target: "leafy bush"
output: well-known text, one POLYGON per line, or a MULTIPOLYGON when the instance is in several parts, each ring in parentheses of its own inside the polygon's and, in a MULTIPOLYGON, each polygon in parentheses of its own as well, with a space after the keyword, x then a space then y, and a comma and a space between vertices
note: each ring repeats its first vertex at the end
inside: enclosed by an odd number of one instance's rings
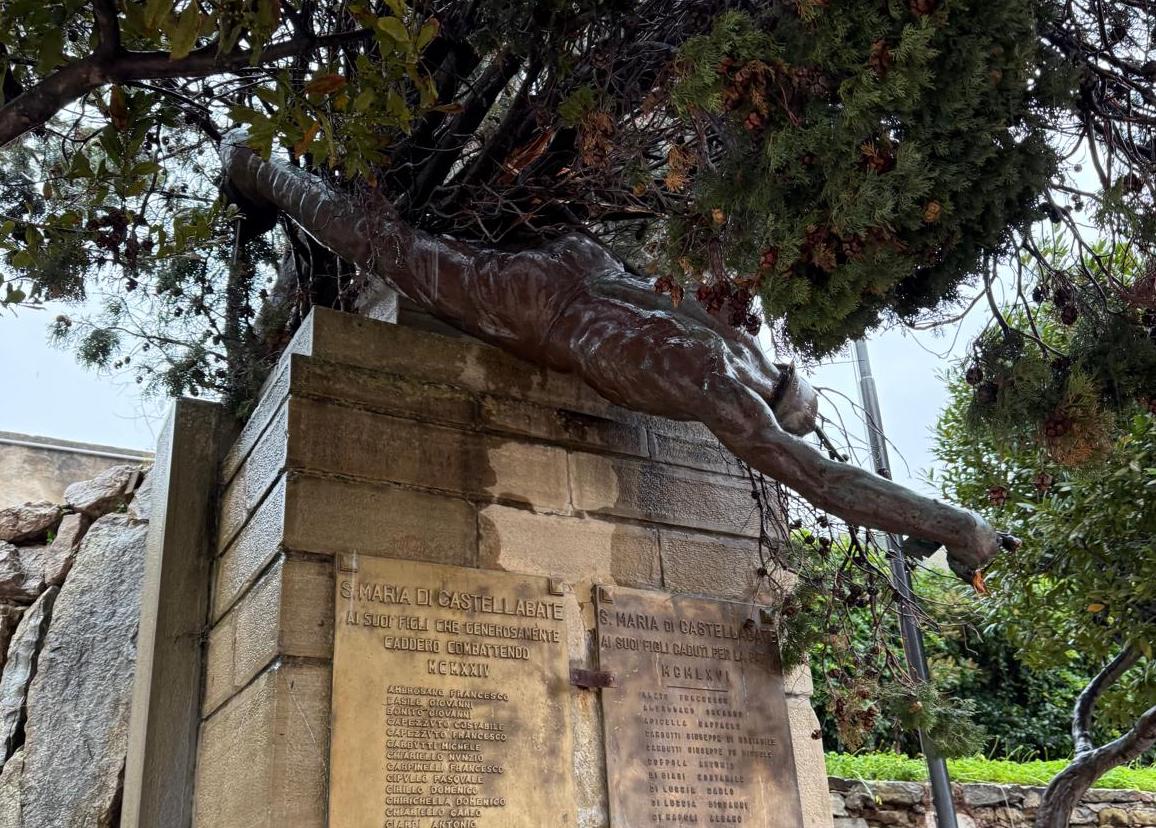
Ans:
MULTIPOLYGON (((1065 760, 1016 762, 1008 760, 990 759, 976 756, 948 760, 949 772, 953 782, 965 782, 1044 786, 1069 763, 1065 760)), ((827 774, 843 778, 870 780, 923 781, 927 780, 927 768, 923 759, 892 753, 845 754, 827 753, 826 758, 827 774)), ((1096 781, 1092 787, 1156 791, 1156 766, 1133 765, 1116 768, 1096 781)))

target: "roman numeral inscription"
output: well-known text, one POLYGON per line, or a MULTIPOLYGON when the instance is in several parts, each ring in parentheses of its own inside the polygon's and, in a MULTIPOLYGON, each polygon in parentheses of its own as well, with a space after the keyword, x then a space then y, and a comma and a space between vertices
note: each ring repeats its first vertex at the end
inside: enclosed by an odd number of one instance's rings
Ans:
POLYGON ((757 606, 614 587, 596 589, 599 667, 614 677, 613 685, 601 690, 612 828, 678 827, 798 828, 802 821, 778 646, 772 630, 763 624, 757 606))
POLYGON ((329 820, 329 828, 571 828, 575 823, 566 631, 562 597, 549 594, 545 578, 377 558, 345 557, 337 562, 329 820))

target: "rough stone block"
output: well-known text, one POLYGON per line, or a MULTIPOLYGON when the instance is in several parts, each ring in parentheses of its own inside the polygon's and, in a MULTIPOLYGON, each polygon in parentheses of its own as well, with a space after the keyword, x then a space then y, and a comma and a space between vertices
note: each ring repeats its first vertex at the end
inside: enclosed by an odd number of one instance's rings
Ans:
POLYGON ((662 529, 659 534, 660 538, 664 584, 669 591, 743 600, 751 600, 759 593, 760 583, 757 572, 761 564, 756 541, 739 539, 662 529))
POLYGON ((201 731, 194 815, 194 828, 323 828, 325 821, 331 669, 326 664, 282 663, 264 672, 205 722, 201 731))
POLYGON ((291 398, 290 464, 293 468, 395 483, 486 498, 501 499, 554 510, 566 510, 570 504, 565 453, 562 449, 509 441, 465 431, 439 427, 312 400, 291 398))
POLYGON ((218 531, 217 548, 222 549, 233 539, 262 498, 285 468, 288 449, 288 432, 289 422, 288 407, 283 407, 274 417, 222 493, 218 509, 218 531))
POLYGON ((26 825, 108 825, 119 812, 120 786, 127 745, 147 525, 122 515, 110 515, 97 521, 85 536, 75 566, 57 596, 28 694, 22 806, 26 825))
POLYGON ((355 553, 473 567, 477 558, 477 526, 476 509, 470 501, 384 484, 373 484, 330 478, 292 474, 289 479, 283 544, 289 549, 324 554, 355 553))
POLYGON ((461 389, 440 383, 426 382, 416 378, 332 362, 326 360, 295 355, 291 358, 291 395, 333 400, 408 419, 470 427, 476 425, 478 404, 473 395, 461 389))
POLYGON ((20 788, 23 770, 23 750, 18 750, 4 763, 2 773, 0 773, 0 825, 10 828, 23 828, 24 824, 20 796, 20 788))
POLYGON ((120 465, 109 468, 91 480, 74 483, 66 488, 64 495, 66 504, 74 510, 85 513, 94 519, 111 512, 126 504, 141 477, 142 469, 140 465, 120 465))
POLYGON ((278 657, 330 658, 332 653, 333 585, 332 562, 289 557, 282 555, 209 633, 204 710, 207 714, 218 707, 278 657))
POLYGON ((844 798, 838 793, 833 792, 830 794, 831 802, 831 810, 833 817, 843 817, 848 815, 844 798))
POLYGON ((0 677, 0 757, 7 758, 12 754, 25 706, 29 684, 34 674, 42 640, 47 629, 52 606, 57 594, 57 588, 50 588, 43 593, 24 613, 9 643, 3 673, 0 677))
POLYGON ((40 501, 0 509, 0 542, 18 543, 35 541, 44 537, 61 520, 62 512, 59 507, 46 501, 40 501))
POLYGON ((221 461, 219 477, 222 486, 226 486, 238 470, 256 443, 261 438, 274 415, 278 414, 282 408, 289 390, 291 351, 286 351, 259 393, 257 405, 221 461))
POLYGON ((42 569, 46 546, 27 546, 19 547, 0 540, 0 599, 25 604, 33 602, 44 588, 42 569))
POLYGON ((1004 786, 992 784, 970 784, 963 787, 963 802, 970 806, 983 806, 1004 805, 1009 803, 1009 790, 1004 786))
MULTIPOLYGON (((833 820, 830 795, 827 785, 822 739, 814 738, 820 727, 814 711, 806 699, 799 697, 790 697, 786 700, 803 817, 803 828, 832 828, 833 820)), ((835 827, 840 825, 839 820, 834 820, 835 827)))
POLYGON ((474 390, 516 397, 521 399, 593 413, 603 412, 609 404, 575 376, 551 372, 518 359, 496 348, 466 337, 448 337, 316 307, 308 320, 310 344, 300 351, 327 360, 474 390))
POLYGON ((872 790, 878 802, 882 805, 915 805, 923 802, 926 790, 925 786, 916 782, 890 781, 881 781, 872 784, 872 790))
POLYGON ((697 439, 655 431, 650 431, 649 436, 650 457, 660 462, 716 472, 732 476, 741 475, 742 471, 736 459, 715 439, 697 439))
POLYGON ((1148 807, 1139 807, 1132 810, 1132 815, 1135 825, 1142 826, 1156 826, 1156 808, 1148 807))
POLYGON ((600 450, 643 457, 648 457, 647 434, 640 417, 621 410, 615 411, 617 419, 529 403, 485 394, 481 399, 480 424, 487 430, 527 436, 563 445, 600 450))
POLYGON ((87 516, 82 514, 70 514, 63 517, 53 540, 47 549, 42 562, 42 573, 44 582, 50 586, 60 586, 73 565, 80 542, 88 528, 89 520, 87 516))
POLYGON ((23 615, 24 608, 13 604, 0 603, 0 671, 2 671, 6 659, 9 645, 23 615))
POLYGON ((212 601, 212 621, 218 619, 279 551, 284 526, 286 479, 284 475, 269 494, 234 540, 217 560, 212 601))
POLYGON ((748 489, 738 480, 696 470, 662 465, 657 463, 573 452, 570 457, 574 507, 584 511, 640 519, 664 524, 758 537, 760 519, 748 489))
POLYGON ((521 509, 492 505, 479 511, 479 563, 483 567, 562 578, 572 584, 610 581, 631 587, 658 587, 661 579, 657 534, 655 530, 629 525, 596 520, 537 514, 521 509))

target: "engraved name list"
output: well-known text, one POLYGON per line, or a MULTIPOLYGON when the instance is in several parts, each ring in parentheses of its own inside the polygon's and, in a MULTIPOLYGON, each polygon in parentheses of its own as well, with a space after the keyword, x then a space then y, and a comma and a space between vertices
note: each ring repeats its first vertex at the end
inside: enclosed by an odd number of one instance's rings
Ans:
POLYGON ((568 663, 562 600, 548 592, 546 579, 393 560, 360 557, 338 561, 336 588, 330 810, 330 828, 495 828, 499 826, 573 825, 572 780, 568 761, 544 762, 542 756, 570 757, 571 739, 567 705, 568 663))

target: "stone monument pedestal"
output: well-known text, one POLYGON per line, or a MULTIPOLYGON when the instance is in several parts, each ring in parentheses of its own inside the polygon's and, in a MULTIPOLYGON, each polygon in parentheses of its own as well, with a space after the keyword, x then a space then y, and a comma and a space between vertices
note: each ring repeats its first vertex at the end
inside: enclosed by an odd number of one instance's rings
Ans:
MULTIPOLYGON (((507 739, 528 739, 510 703, 486 696, 463 670, 507 671, 526 665, 523 682, 543 681, 561 717, 570 733, 554 742, 538 739, 540 760, 565 774, 569 812, 550 825, 637 827, 610 810, 617 779, 608 779, 601 681, 627 682, 629 676, 607 677, 599 662, 598 588, 633 590, 721 599, 758 622, 758 525, 746 479, 703 427, 635 415, 607 403, 576 378, 536 368, 481 343, 319 309, 303 325, 269 380, 251 417, 222 463, 196 765, 193 824, 201 828, 323 828, 342 803, 329 801, 331 722, 386 712, 345 709, 333 701, 335 624, 407 625, 407 634, 386 628, 366 646, 365 666, 409 664, 392 689, 379 705, 402 709, 402 697, 434 692, 433 672, 448 669, 446 697, 470 699, 468 715, 507 739), (499 646, 490 636, 551 636, 558 630, 561 661, 499 646), (366 559, 380 576, 358 582, 340 568, 366 559), (417 562, 477 571, 476 589, 457 588, 459 571, 417 566, 417 562), (412 573, 410 603, 400 601, 401 570, 412 573), (436 612, 438 590, 473 598, 450 599, 436 612), (519 588, 537 605, 516 605, 519 588), (411 651, 435 646, 437 659, 411 651), (516 573, 508 585, 490 573, 516 573), (380 564, 379 558, 416 564, 380 564)), ((784 765, 793 763, 798 787, 779 796, 780 810, 810 828, 832 824, 821 743, 815 739, 809 674, 787 676, 784 703, 776 707, 784 765)), ((391 779, 399 794, 421 802, 428 779, 415 770, 391 779)), ((518 790, 464 773, 467 792, 518 790)), ((479 827, 524 824, 498 816, 482 807, 479 827)), ((410 814, 392 824, 425 828, 437 818, 410 814)), ((709 692, 716 673, 686 672, 709 692)), ((421 716, 432 717, 434 706, 428 696, 414 703, 421 716)), ((624 646, 659 647, 641 633, 624 646)), ((373 743, 365 761, 381 759, 387 746, 373 743)), ((716 624, 703 635, 734 636, 716 624)), ((360 780, 377 795, 378 778, 360 780)), ((344 780, 341 797, 358 788, 344 780)))

